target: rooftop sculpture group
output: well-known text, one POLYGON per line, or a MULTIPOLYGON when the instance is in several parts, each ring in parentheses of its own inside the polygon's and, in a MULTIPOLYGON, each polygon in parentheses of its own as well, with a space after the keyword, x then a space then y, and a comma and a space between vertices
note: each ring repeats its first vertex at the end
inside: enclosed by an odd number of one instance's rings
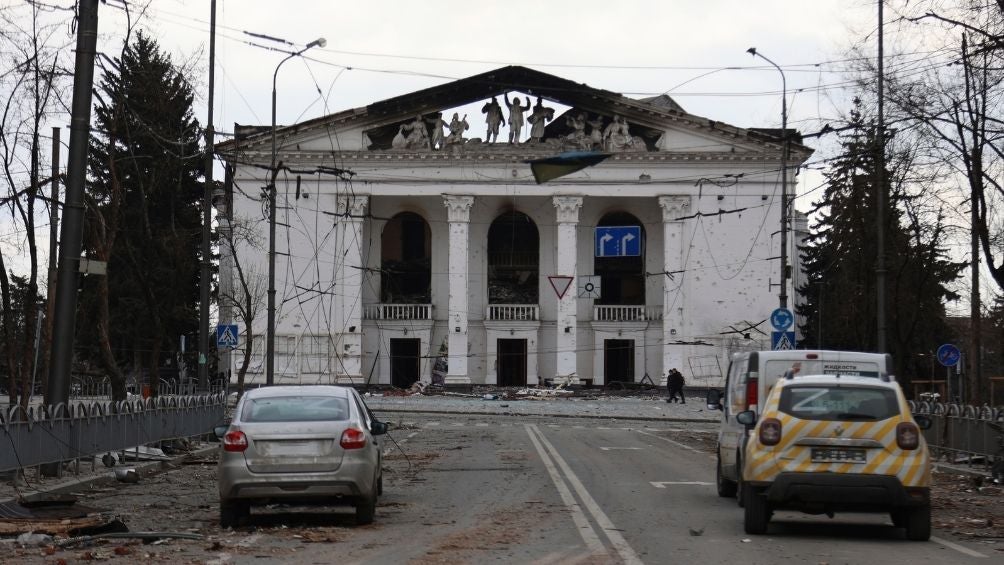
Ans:
POLYGON ((565 116, 565 123, 572 132, 545 140, 545 125, 554 120, 555 109, 544 106, 542 98, 538 96, 536 104, 531 106, 530 96, 524 96, 525 104, 516 96, 511 101, 507 93, 503 93, 503 100, 508 110, 508 120, 504 117, 503 108, 496 95, 485 103, 480 111, 485 115, 486 133, 484 140, 478 138, 466 139, 465 134, 470 128, 466 113, 462 118, 455 112, 450 122, 443 120, 441 112, 425 117, 418 115, 412 120, 400 125, 391 143, 392 149, 411 150, 442 150, 471 143, 498 145, 499 128, 509 125, 508 145, 545 144, 554 145, 556 149, 599 150, 613 152, 647 151, 643 140, 631 135, 628 121, 616 113, 610 122, 606 124, 603 116, 579 112, 565 116), (524 124, 530 125, 529 140, 520 141, 524 124))

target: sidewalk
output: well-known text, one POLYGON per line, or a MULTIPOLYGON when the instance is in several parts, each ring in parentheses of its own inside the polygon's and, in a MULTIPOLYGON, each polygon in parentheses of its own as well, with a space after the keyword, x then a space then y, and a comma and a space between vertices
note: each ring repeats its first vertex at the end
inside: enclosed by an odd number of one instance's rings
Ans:
POLYGON ((413 412, 451 414, 534 416, 576 418, 623 419, 650 421, 710 423, 720 421, 721 412, 707 409, 703 398, 695 398, 683 404, 665 402, 665 395, 564 397, 502 399, 487 399, 483 396, 422 395, 402 396, 385 396, 378 393, 368 393, 363 395, 368 406, 375 412, 413 412))

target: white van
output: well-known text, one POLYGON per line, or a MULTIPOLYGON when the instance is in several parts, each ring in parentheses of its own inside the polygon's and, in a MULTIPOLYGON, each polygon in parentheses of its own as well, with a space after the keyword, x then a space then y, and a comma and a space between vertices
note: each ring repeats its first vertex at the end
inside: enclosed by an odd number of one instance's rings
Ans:
POLYGON ((736 415, 747 410, 758 412, 759 399, 765 399, 773 384, 789 370, 804 374, 834 374, 878 378, 882 375, 887 375, 892 366, 892 360, 889 354, 820 350, 784 350, 780 351, 759 351, 736 353, 731 359, 726 377, 724 392, 716 390, 709 391, 707 401, 709 409, 722 410, 723 416, 718 436, 716 481, 719 497, 736 497, 742 474, 742 454, 747 436, 747 427, 736 421, 736 415))

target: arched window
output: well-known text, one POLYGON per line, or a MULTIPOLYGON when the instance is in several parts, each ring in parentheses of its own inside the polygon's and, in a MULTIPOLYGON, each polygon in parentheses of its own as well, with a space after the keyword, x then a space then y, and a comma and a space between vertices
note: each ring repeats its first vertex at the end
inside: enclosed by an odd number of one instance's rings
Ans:
POLYGON ((410 212, 403 212, 394 216, 384 227, 381 239, 381 302, 401 304, 426 304, 431 302, 431 231, 427 222, 420 215, 410 212))
POLYGON ((645 268, 644 257, 646 246, 644 227, 636 217, 626 212, 613 212, 603 215, 597 226, 639 226, 641 236, 640 254, 636 256, 607 256, 594 258, 594 274, 602 277, 601 282, 601 297, 595 300, 596 305, 645 305, 645 268))
POLYGON ((539 234, 535 223, 525 214, 515 211, 511 211, 498 216, 489 228, 488 237, 488 304, 537 304, 539 300, 539 234))

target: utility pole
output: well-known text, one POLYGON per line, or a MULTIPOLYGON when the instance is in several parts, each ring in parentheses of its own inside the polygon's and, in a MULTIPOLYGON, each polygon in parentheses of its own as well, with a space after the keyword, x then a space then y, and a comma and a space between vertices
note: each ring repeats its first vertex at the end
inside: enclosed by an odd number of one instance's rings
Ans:
POLYGON ((89 140, 94 64, 98 26, 98 0, 80 0, 78 4, 78 24, 73 97, 71 108, 70 138, 64 216, 60 240, 53 338, 46 402, 51 405, 68 402, 69 398, 70 375, 72 366, 76 305, 84 213, 83 199, 89 140))
POLYGON ((876 192, 876 232, 877 262, 876 266, 877 352, 882 353, 887 352, 886 331, 886 274, 885 249, 885 181, 884 177, 885 157, 884 122, 884 89, 883 10, 884 0, 878 0, 878 21, 877 102, 878 120, 875 137, 876 148, 876 170, 875 174, 876 192))
MULTIPOLYGON (((49 249, 47 285, 47 292, 45 326, 45 337, 43 359, 50 359, 52 344, 54 301, 57 273, 56 267, 59 215, 59 173, 60 149, 60 135, 61 131, 59 127, 52 127, 52 152, 51 175, 49 249)), ((48 391, 47 381, 43 386, 43 392, 48 391)))
POLYGON ((781 111, 782 125, 781 131, 782 143, 780 180, 781 184, 780 256, 781 260, 780 277, 779 307, 786 310, 788 304, 787 287, 789 275, 788 248, 789 202, 787 180, 787 163, 789 147, 787 125, 786 86, 786 77, 781 67, 758 51, 754 46, 746 50, 752 56, 761 58, 773 66, 780 73, 782 80, 782 107, 781 111))
POLYGON ((205 180, 204 190, 200 282, 200 330, 198 372, 198 391, 203 392, 208 391, 209 327, 209 305, 210 299, 209 286, 211 258, 210 251, 212 205, 214 153, 214 128, 213 124, 215 43, 216 15, 216 0, 211 1, 211 15, 208 92, 208 114, 206 130, 205 180))

